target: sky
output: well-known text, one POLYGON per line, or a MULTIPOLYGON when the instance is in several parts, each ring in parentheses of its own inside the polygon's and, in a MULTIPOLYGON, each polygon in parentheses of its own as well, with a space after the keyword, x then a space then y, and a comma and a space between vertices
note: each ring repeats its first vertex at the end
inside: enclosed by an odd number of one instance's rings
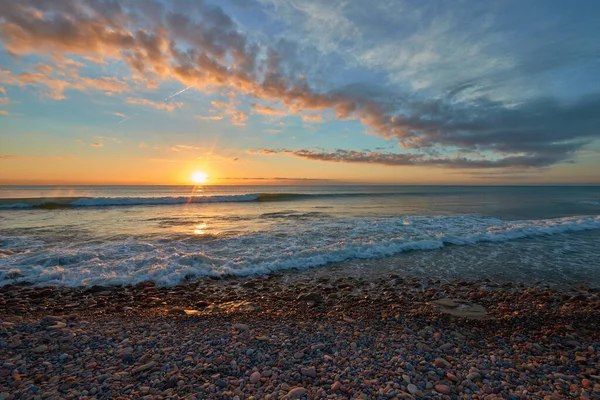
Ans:
POLYGON ((414 0, 197 0, 0 0, 0 184, 189 184, 194 173, 205 172, 211 184, 300 183, 495 184, 600 184, 600 3, 595 0, 418 1, 414 0))

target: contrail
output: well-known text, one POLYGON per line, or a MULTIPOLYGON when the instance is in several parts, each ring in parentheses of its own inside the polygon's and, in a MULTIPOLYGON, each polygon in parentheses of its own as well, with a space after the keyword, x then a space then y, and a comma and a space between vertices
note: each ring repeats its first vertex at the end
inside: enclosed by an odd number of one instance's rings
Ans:
POLYGON ((189 86, 172 95, 165 98, 165 101, 167 101, 180 94, 188 90, 194 86, 189 86))
POLYGON ((139 113, 135 113, 137 114, 134 114, 130 116, 123 119, 116 124, 120 124, 127 121, 137 115, 139 113))

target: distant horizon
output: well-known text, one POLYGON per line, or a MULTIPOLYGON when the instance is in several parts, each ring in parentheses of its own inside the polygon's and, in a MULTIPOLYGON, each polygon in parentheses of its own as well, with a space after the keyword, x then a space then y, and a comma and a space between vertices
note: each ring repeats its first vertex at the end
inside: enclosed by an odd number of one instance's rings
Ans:
POLYGON ((186 183, 176 184, 126 184, 118 183, 112 184, 108 183, 104 184, 80 184, 76 183, 56 184, 8 184, 0 183, 0 187, 58 187, 62 186, 69 187, 201 187, 224 186, 389 186, 422 187, 599 187, 600 183, 523 183, 501 184, 481 183, 483 184, 414 184, 392 183, 354 182, 350 182, 334 181, 336 182, 320 183, 289 184, 279 183, 251 183, 237 184, 227 183, 219 184, 209 183, 211 184, 198 185, 186 183))

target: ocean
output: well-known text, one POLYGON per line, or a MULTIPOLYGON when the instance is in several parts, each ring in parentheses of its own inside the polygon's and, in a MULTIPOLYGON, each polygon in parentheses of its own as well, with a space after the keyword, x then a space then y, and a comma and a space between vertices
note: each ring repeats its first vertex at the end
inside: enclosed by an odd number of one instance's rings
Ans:
POLYGON ((251 276, 294 270, 320 275, 349 275, 367 278, 394 274, 446 280, 489 279, 500 282, 546 283, 552 285, 584 283, 590 285, 600 285, 600 187, 356 186, 21 186, 0 186, 0 285, 24 283, 40 285, 118 285, 152 280, 161 285, 174 285, 186 280, 204 277, 251 276))

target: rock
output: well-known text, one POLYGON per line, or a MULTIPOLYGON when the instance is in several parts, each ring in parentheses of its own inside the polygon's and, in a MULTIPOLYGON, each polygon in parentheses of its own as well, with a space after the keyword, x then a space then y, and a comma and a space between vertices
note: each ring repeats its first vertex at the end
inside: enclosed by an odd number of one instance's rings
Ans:
POLYGON ((48 350, 48 346, 44 345, 41 345, 34 348, 34 352, 38 353, 42 353, 47 351, 48 350))
POLYGON ((62 322, 58 322, 55 324, 47 327, 48 330, 53 330, 65 328, 67 325, 67 324, 62 322))
POLYGON ((168 312, 169 315, 187 315, 186 311, 182 309, 174 308, 176 309, 170 309, 168 312))
POLYGON ((305 376, 313 377, 313 378, 317 376, 317 373, 315 367, 310 367, 308 368, 301 368, 301 374, 305 376))
POLYGON ((287 394, 287 398, 289 399, 293 399, 300 398, 306 394, 306 389, 302 387, 295 387, 297 388, 292 388, 287 394))
POLYGON ((443 298, 445 299, 440 299, 429 302, 432 306, 442 313, 443 313, 458 317, 475 318, 482 318, 486 316, 486 311, 483 306, 460 299, 451 299, 443 298))
POLYGON ((409 384, 407 387, 408 392, 413 395, 415 395, 416 394, 418 390, 417 386, 413 384, 409 384))
POLYGON ((438 384, 434 386, 434 387, 437 392, 444 394, 449 394, 451 393, 451 389, 449 386, 442 384, 438 384))
POLYGON ((251 374, 249 379, 250 383, 255 384, 259 382, 261 377, 261 374, 257 371, 255 371, 255 372, 251 374))
POLYGON ((319 303, 323 300, 321 296, 319 294, 315 293, 310 293, 306 294, 302 294, 298 296, 297 300, 307 302, 311 301, 315 303, 319 303))
POLYGON ((140 366, 136 368, 131 371, 132 374, 136 374, 150 369, 154 367, 156 364, 156 362, 152 361, 148 363, 140 366))
POLYGON ((439 368, 448 368, 452 365, 449 362, 444 359, 440 358, 438 358, 434 360, 434 365, 439 368))
POLYGON ((221 379, 218 379, 217 381, 217 385, 221 388, 226 388, 228 385, 228 383, 221 379))
POLYGON ((237 323, 233 325, 234 328, 239 331, 248 331, 250 329, 248 325, 246 324, 241 323, 237 323))
POLYGON ((335 381, 331 386, 331 391, 338 391, 341 387, 341 383, 339 381, 335 381))

